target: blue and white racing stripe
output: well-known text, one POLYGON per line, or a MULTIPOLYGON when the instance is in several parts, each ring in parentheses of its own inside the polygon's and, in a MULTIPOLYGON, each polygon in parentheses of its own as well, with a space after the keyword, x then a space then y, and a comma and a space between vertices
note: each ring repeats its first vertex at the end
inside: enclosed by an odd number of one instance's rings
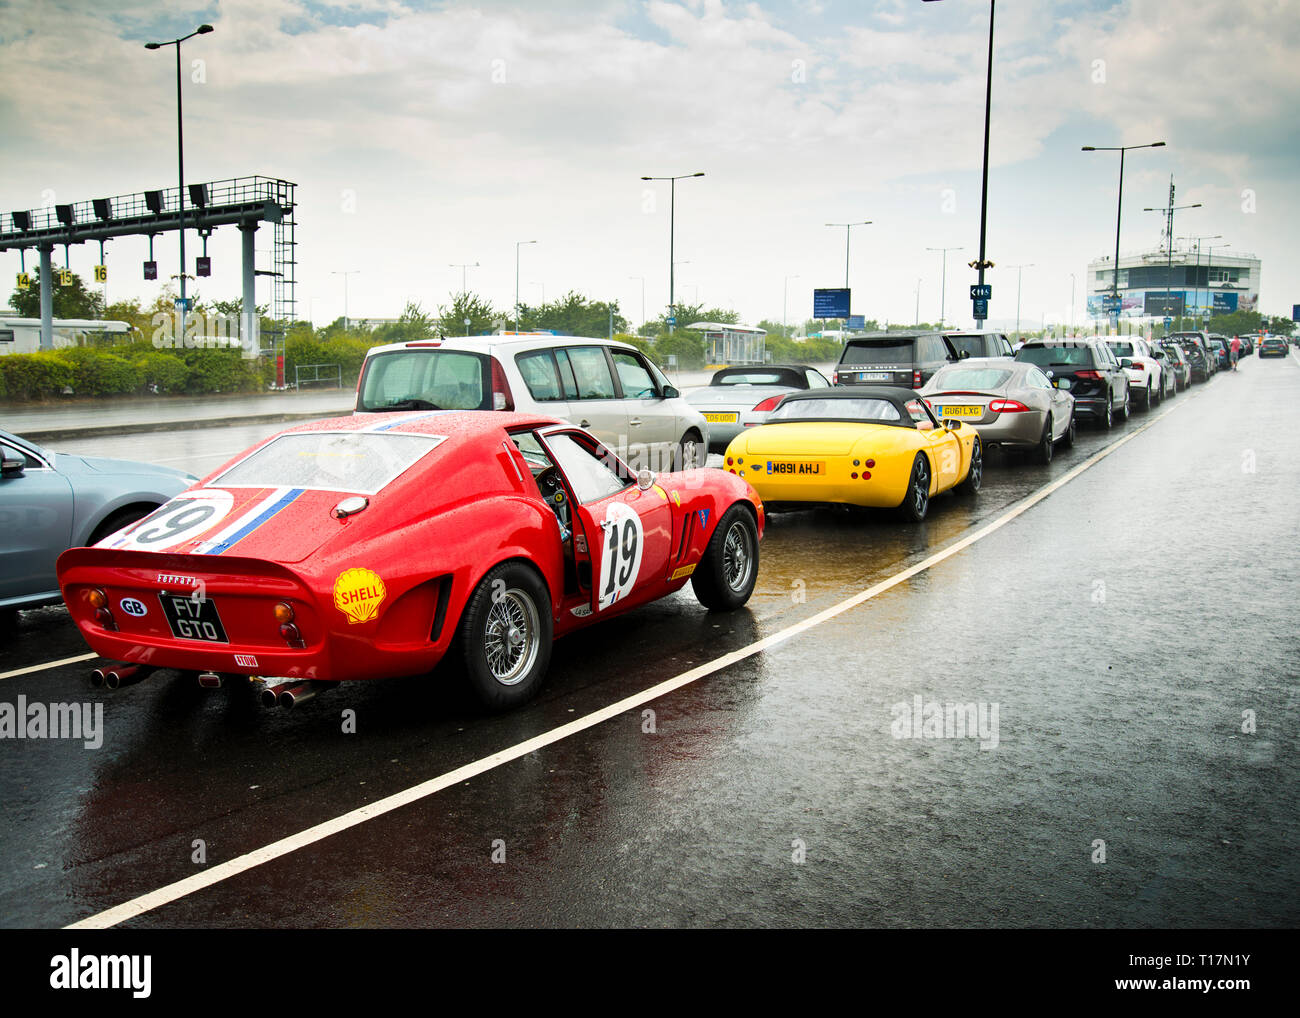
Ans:
POLYGON ((192 554, 220 555, 263 525, 291 504, 305 492, 305 488, 276 488, 270 495, 263 499, 211 538, 193 548, 192 554))
POLYGON ((428 418, 458 411, 440 409, 440 410, 404 413, 395 420, 391 420, 364 428, 359 430, 366 432, 384 432, 411 423, 428 418))

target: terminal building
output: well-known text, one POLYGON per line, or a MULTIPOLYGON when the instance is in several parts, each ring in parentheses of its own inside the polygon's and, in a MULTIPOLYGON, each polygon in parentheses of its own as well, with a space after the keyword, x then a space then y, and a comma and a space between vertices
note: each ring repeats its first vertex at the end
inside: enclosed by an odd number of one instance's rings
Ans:
POLYGON ((766 360, 765 342, 766 330, 749 326, 710 322, 697 322, 684 327, 699 332, 706 346, 706 364, 711 367, 734 365, 763 364, 766 360))
MULTIPOLYGON (((1252 254, 1233 251, 1229 246, 1189 245, 1183 250, 1176 244, 1172 253, 1166 248, 1137 253, 1122 254, 1119 260, 1118 289, 1122 318, 1143 319, 1186 316, 1207 319, 1219 314, 1258 310, 1260 260, 1252 254)), ((1096 320, 1109 317, 1104 299, 1110 297, 1115 279, 1114 256, 1107 255, 1089 262, 1087 274, 1087 313, 1096 320)))

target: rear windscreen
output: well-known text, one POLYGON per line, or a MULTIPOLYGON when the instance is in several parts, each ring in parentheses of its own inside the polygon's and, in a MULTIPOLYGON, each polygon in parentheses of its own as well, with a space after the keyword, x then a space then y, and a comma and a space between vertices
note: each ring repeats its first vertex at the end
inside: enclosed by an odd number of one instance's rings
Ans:
POLYGON ((767 422, 821 420, 856 420, 886 423, 898 423, 903 419, 893 403, 888 400, 865 398, 814 398, 784 401, 767 417, 767 422))
POLYGON ((714 386, 782 386, 803 387, 801 376, 795 372, 778 369, 734 369, 717 372, 709 383, 714 386))
POLYGON ((941 369, 933 376, 929 388, 943 390, 979 390, 998 389, 1005 385, 1012 375, 1011 371, 1006 369, 953 367, 941 369))
POLYGON ((844 349, 840 365, 911 365, 915 358, 916 340, 886 340, 863 342, 850 342, 844 349))
POLYGON ((1131 357, 1134 353, 1134 348, 1132 343, 1119 341, 1115 341, 1107 344, 1117 357, 1131 357))
POLYGON ((1033 364, 1040 367, 1093 367, 1091 351, 1085 346, 1054 346, 1050 345, 1036 346, 1026 345, 1016 354, 1016 360, 1033 364))
POLYGON ((252 487, 289 487, 373 494, 383 488, 423 456, 445 441, 443 436, 366 432, 304 432, 279 436, 210 482, 211 486, 252 487))
POLYGON ((485 355, 463 351, 415 348, 379 354, 367 360, 358 396, 357 410, 365 411, 449 409, 453 410, 492 409, 488 359, 485 355))
POLYGON ((983 356, 985 348, 984 338, 978 336, 964 335, 950 336, 946 337, 959 354, 964 353, 971 357, 983 356))

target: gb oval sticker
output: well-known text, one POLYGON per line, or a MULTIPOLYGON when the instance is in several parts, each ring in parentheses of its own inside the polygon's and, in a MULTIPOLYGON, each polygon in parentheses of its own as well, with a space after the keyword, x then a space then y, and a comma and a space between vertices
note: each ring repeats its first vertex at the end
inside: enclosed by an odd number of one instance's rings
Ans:
POLYGON ((601 556, 599 599, 597 610, 602 611, 630 594, 637 580, 641 566, 644 534, 642 522, 633 509, 625 503, 616 501, 609 505, 602 527, 604 532, 601 556))
POLYGON ((366 568, 351 568, 340 574, 335 580, 333 591, 335 607, 346 615, 350 624, 369 622, 377 617, 380 605, 386 597, 386 588, 379 575, 366 568))

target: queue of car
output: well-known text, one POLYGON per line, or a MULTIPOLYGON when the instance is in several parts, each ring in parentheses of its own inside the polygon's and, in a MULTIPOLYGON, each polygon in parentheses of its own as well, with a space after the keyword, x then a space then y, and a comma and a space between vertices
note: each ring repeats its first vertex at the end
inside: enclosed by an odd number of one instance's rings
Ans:
MULTIPOLYGON (((353 416, 293 427, 258 443, 202 480, 160 467, 58 456, 0 432, 0 499, 9 509, 66 499, 69 509, 41 516, 59 525, 39 550, 28 540, 7 556, 0 610, 64 601, 90 647, 118 664, 108 673, 125 685, 160 667, 194 673, 205 687, 242 675, 262 684, 262 701, 289 707, 334 682, 427 672, 443 658, 455 658, 484 707, 504 710, 533 697, 543 681, 553 639, 691 584, 704 608, 726 612, 746 603, 755 586, 766 513, 830 504, 893 509, 913 524, 924 520, 934 496, 978 494, 988 449, 1021 450, 1048 464, 1057 445, 1072 446, 1080 418, 1108 428, 1138 405, 1148 409, 1215 370, 1217 337, 1187 332, 1152 341, 1136 338, 1033 339, 1014 352, 1003 334, 920 332, 850 336, 829 381, 809 365, 736 366, 717 370, 708 386, 684 396, 633 345, 553 335, 410 341, 371 349, 360 374, 353 416), (706 449, 724 447, 722 469, 701 469, 706 449)), ((1259 355, 1287 354, 1285 339, 1265 337, 1259 355)))

